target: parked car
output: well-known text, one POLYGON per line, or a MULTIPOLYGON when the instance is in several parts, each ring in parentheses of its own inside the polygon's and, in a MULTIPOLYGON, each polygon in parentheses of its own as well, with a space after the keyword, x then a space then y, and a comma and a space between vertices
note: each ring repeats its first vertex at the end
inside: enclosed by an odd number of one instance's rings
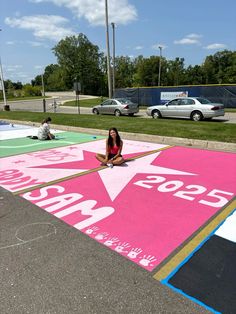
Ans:
POLYGON ((152 106, 147 108, 147 112, 146 112, 148 116, 152 116, 153 118, 170 117, 182 117, 189 118, 194 121, 199 121, 203 119, 210 119, 214 117, 224 116, 225 112, 224 111, 224 105, 219 103, 212 103, 207 99, 200 97, 186 97, 182 98, 176 98, 170 101, 163 105, 158 105, 152 106))
POLYGON ((125 98, 117 98, 115 99, 108 99, 98 105, 93 107, 92 110, 93 114, 114 114, 115 116, 126 115, 133 116, 134 114, 139 112, 139 108, 138 105, 130 101, 129 99, 125 98))

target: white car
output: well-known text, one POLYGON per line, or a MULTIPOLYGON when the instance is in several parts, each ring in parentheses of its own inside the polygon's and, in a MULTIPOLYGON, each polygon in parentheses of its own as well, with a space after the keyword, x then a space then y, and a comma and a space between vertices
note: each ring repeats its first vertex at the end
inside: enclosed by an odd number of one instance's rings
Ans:
POLYGON ((185 97, 183 98, 176 98, 170 101, 163 105, 159 105, 151 106, 147 108, 147 115, 157 119, 163 117, 180 117, 189 118, 194 121, 199 121, 205 119, 210 119, 214 117, 224 116, 225 112, 224 111, 224 105, 219 103, 212 103, 207 99, 200 97, 185 97))

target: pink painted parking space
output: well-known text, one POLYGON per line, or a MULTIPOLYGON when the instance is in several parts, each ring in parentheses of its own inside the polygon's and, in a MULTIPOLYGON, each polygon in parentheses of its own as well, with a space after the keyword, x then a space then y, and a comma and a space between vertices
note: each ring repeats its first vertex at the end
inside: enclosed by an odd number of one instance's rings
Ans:
MULTIPOLYGON (((57 148, 23 154, 15 156, 1 158, 0 171, 1 176, 0 181, 1 186, 12 192, 16 192, 23 189, 27 189, 35 186, 44 184, 79 174, 101 166, 95 158, 96 151, 103 153, 105 149, 105 140, 97 140, 99 141, 89 142, 57 148)), ((168 147, 167 145, 149 143, 141 142, 137 142, 126 140, 124 144, 123 154, 125 159, 151 152, 150 151, 161 149, 168 147)))
POLYGON ((236 184, 235 175, 236 154, 177 147, 167 147, 163 145, 141 142, 125 141, 124 148, 124 157, 138 157, 118 167, 110 168, 98 168, 99 164, 94 157, 95 152, 104 150, 104 140, 87 143, 65 147, 59 151, 54 149, 41 152, 30 153, 25 155, 4 158, 5 169, 1 171, 0 182, 3 187, 19 194, 23 189, 22 196, 26 199, 61 219, 68 224, 80 230, 92 238, 124 256, 147 270, 151 271, 166 260, 171 254, 229 202, 234 197, 236 184), (160 150, 155 152, 150 148, 160 150))
MULTIPOLYGON (((151 272, 151 276, 174 289, 179 287, 200 301, 201 288, 195 294, 191 292, 192 286, 188 287, 182 279, 189 276, 188 267, 188 254, 193 255, 193 263, 197 258, 199 265, 206 265, 201 248, 198 255, 194 252, 201 247, 208 236, 211 240, 203 247, 204 251, 209 248, 217 251, 218 243, 226 248, 225 239, 229 240, 227 252, 231 252, 231 240, 235 238, 234 215, 228 218, 216 234, 212 233, 234 210, 236 186, 236 154, 230 153, 182 147, 137 141, 125 140, 122 153, 126 162, 120 166, 116 166, 112 169, 100 165, 95 157, 95 153, 105 153, 105 139, 92 141, 88 136, 88 142, 72 143, 66 146, 27 152, 23 153, 19 147, 19 155, 2 157, 0 165, 0 186, 38 207, 42 214, 48 213, 58 219, 66 227, 71 226, 76 233, 96 245, 96 241, 112 251, 116 260, 120 254, 122 263, 140 267, 151 272), (203 233, 197 245, 191 240, 203 233), (178 256, 185 250, 184 261, 178 256), (205 231, 211 224, 215 225, 209 232, 205 231), (182 263, 186 263, 179 273, 178 270, 182 263)), ((215 300, 204 299, 204 304, 214 309, 215 300)), ((109 250, 104 250, 104 256, 109 255, 109 250)), ((217 265, 221 266, 221 258, 217 265)), ((227 254, 223 257, 228 261, 227 254)), ((199 276, 197 267, 195 271, 199 276)))

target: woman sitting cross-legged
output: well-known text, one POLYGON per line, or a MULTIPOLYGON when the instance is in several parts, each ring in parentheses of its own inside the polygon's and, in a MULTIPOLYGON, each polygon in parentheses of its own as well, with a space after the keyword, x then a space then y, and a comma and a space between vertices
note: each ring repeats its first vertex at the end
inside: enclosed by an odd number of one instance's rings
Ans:
POLYGON ((41 140, 51 140, 55 139, 55 137, 50 131, 50 126, 51 118, 49 117, 44 120, 43 120, 41 125, 39 129, 38 130, 38 139, 41 140))
POLYGON ((112 168, 115 165, 119 165, 125 162, 121 154, 122 149, 123 145, 123 141, 122 141, 116 128, 110 128, 108 137, 106 140, 106 155, 98 153, 96 155, 96 159, 101 162, 101 165, 106 165, 112 168))

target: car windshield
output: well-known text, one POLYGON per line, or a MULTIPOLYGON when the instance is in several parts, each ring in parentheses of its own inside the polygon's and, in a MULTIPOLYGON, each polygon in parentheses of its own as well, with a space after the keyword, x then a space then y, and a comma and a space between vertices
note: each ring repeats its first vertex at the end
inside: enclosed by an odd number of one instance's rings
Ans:
POLYGON ((207 99, 199 97, 195 99, 197 99, 201 104, 210 104, 211 102, 207 99))
POLYGON ((123 98, 117 98, 117 100, 121 103, 125 104, 132 103, 129 99, 123 98))

